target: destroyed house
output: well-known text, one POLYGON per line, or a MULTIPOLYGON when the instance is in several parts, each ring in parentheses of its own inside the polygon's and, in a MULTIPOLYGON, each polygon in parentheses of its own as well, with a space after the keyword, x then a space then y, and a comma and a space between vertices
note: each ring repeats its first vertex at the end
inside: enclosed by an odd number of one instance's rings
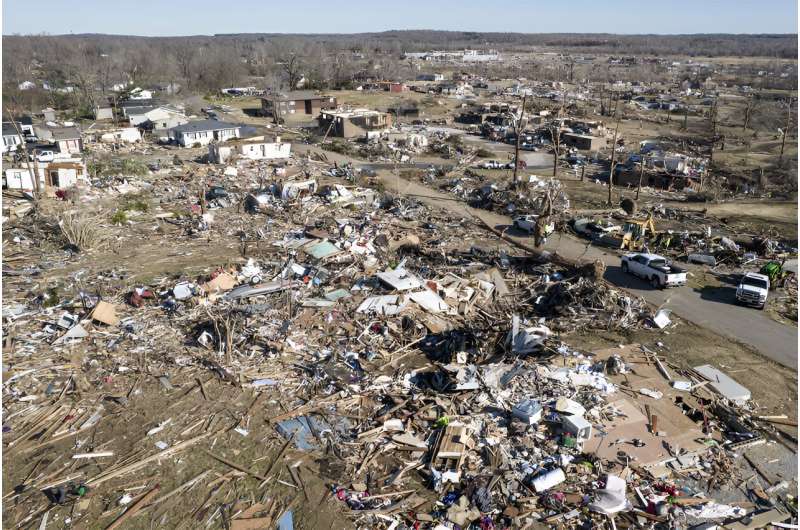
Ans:
POLYGON ((387 111, 397 117, 406 117, 415 118, 419 117, 421 113, 419 107, 415 104, 400 104, 389 107, 387 111))
POLYGON ((591 151, 596 151, 607 146, 607 139, 603 136, 595 136, 573 133, 563 133, 561 136, 561 140, 564 145, 580 150, 591 151))
POLYGON ((107 103, 101 103, 94 106, 93 111, 95 120, 99 121, 104 120, 112 120, 114 116, 113 115, 113 108, 107 103))
MULTIPOLYGON (((38 163, 34 171, 38 173, 39 187, 51 187, 60 189, 75 186, 80 181, 86 181, 88 177, 84 161, 77 159, 72 160, 59 160, 48 163, 38 163)), ((34 183, 31 170, 27 168, 9 168, 4 170, 3 186, 9 189, 16 189, 30 191, 34 189, 34 183)))
POLYGON ((83 148, 83 144, 80 130, 73 125, 68 127, 54 127, 39 129, 36 135, 41 139, 52 142, 57 147, 59 152, 72 154, 81 153, 83 148))
POLYGON ((272 94, 261 98, 262 112, 265 116, 270 116, 277 121, 300 121, 315 118, 323 110, 336 108, 337 102, 335 97, 318 94, 313 91, 307 90, 272 94))
POLYGON ((169 135, 170 139, 182 146, 187 147, 198 145, 204 146, 214 141, 220 142, 240 137, 240 127, 239 125, 213 120, 201 120, 186 123, 173 128, 169 130, 169 135))
POLYGON ((351 138, 364 136, 369 137, 391 127, 392 123, 392 118, 390 114, 368 109, 356 109, 343 111, 323 111, 320 118, 320 130, 330 136, 346 138, 351 138))
POLYGON ((168 130, 178 126, 190 122, 185 115, 177 109, 167 106, 160 106, 152 108, 148 107, 132 111, 128 116, 130 125, 139 127, 144 130, 150 131, 157 136, 164 136, 168 135, 168 130))
POLYGON ((261 137, 252 137, 245 140, 235 140, 223 146, 216 143, 209 144, 209 160, 215 163, 225 163, 229 160, 231 156, 235 155, 241 158, 252 160, 272 160, 289 158, 291 151, 291 144, 288 142, 281 142, 280 137, 269 138, 261 137))
POLYGON ((18 145, 22 144, 22 140, 12 124, 4 122, 2 126, 3 146, 3 153, 6 153, 16 151, 18 145))

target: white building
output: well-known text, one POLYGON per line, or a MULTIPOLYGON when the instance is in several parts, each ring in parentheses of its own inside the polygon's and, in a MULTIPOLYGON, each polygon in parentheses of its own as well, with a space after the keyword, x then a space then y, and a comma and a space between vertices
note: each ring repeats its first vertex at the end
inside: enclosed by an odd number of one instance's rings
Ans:
MULTIPOLYGON (((37 163, 40 188, 51 187, 59 189, 69 188, 76 185, 80 182, 88 182, 87 169, 82 159, 71 159, 69 160, 58 160, 48 163, 37 163)), ((4 171, 3 180, 3 187, 10 189, 17 189, 27 191, 33 191, 34 183, 31 172, 26 168, 9 168, 4 171)))
POLYGON ((18 146, 23 142, 13 125, 3 123, 2 129, 3 145, 2 153, 7 153, 16 151, 18 146))
POLYGON ((151 122, 154 129, 169 129, 189 122, 184 114, 174 109, 164 106, 157 107, 142 107, 127 111, 127 117, 131 126, 136 126, 141 125, 147 122, 151 122))
POLYGON ((248 140, 229 145, 222 145, 215 143, 209 144, 209 160, 215 163, 224 163, 233 155, 246 159, 253 160, 266 160, 285 159, 290 156, 291 146, 289 142, 281 142, 280 137, 276 137, 273 141, 268 141, 263 136, 246 139, 248 140))
POLYGON ((179 144, 185 147, 189 147, 197 145, 203 146, 207 145, 213 141, 221 142, 240 137, 240 126, 215 120, 202 120, 187 123, 180 125, 169 130, 169 138, 179 144))
POLYGON ((135 100, 139 100, 152 99, 153 95, 151 91, 142 89, 137 87, 131 90, 129 94, 129 99, 135 100))
POLYGON ((101 142, 112 143, 132 143, 141 141, 142 137, 137 127, 130 127, 128 128, 122 128, 106 132, 101 135, 99 139, 101 142))

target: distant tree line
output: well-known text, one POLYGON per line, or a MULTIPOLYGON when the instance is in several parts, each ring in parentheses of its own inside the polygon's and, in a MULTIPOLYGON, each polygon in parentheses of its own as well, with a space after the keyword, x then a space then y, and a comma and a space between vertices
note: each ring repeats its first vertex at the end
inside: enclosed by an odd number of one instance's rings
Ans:
MULTIPOLYGON (((776 59, 797 57, 797 35, 688 35, 534 34, 410 30, 341 35, 335 34, 295 35, 271 34, 239 34, 207 36, 162 37, 115 36, 103 34, 3 36, 3 64, 4 94, 17 98, 23 106, 45 104, 81 107, 86 111, 120 82, 136 85, 179 85, 188 92, 205 93, 258 80, 259 88, 293 88, 302 80, 305 88, 346 88, 371 75, 388 79, 403 79, 414 75, 413 65, 402 57, 404 52, 472 48, 493 48, 507 54, 537 51, 555 51, 566 54, 583 55, 605 54, 663 56, 764 56, 776 59), (73 92, 17 91, 16 86, 24 81, 45 82, 52 88, 72 86, 73 92)), ((473 68, 487 75, 513 75, 565 81, 573 76, 588 80, 609 81, 630 75, 652 78, 663 75, 663 67, 644 66, 633 71, 615 70, 602 65, 578 66, 563 65, 555 72, 542 62, 529 65, 477 65, 473 68)))

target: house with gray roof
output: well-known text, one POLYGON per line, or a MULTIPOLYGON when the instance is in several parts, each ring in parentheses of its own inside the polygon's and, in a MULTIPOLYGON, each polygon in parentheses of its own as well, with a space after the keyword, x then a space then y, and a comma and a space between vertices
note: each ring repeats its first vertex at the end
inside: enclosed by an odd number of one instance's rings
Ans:
POLYGON ((238 125, 215 120, 200 120, 198 121, 192 121, 172 128, 169 132, 169 138, 173 141, 185 147, 189 147, 197 145, 203 146, 207 145, 213 141, 220 142, 241 137, 241 127, 238 125))

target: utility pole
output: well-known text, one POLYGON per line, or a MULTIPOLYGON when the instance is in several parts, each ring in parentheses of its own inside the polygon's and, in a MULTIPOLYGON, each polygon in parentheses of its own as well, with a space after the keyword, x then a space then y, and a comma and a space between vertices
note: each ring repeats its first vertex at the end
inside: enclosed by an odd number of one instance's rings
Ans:
POLYGON ((560 126, 558 125, 551 129, 551 138, 553 142, 554 150, 553 175, 554 178, 557 177, 557 171, 558 163, 560 152, 560 126))
POLYGON ((745 132, 749 124, 754 102, 753 99, 753 95, 751 94, 748 99, 748 103, 745 110, 744 122, 743 123, 742 132, 745 132))
POLYGON ((642 185, 644 169, 645 167, 645 159, 643 156, 640 162, 640 173, 639 178, 638 185, 635 198, 638 202, 642 185))
POLYGON ((520 163, 519 156, 521 137, 522 130, 524 129, 523 122, 525 111, 525 107, 527 98, 527 94, 524 94, 522 101, 522 107, 519 119, 516 123, 515 130, 516 134, 515 151, 513 175, 513 189, 517 190, 519 187, 518 174, 518 170, 520 163))
POLYGON ((612 151, 610 163, 610 169, 608 185, 608 196, 607 203, 609 207, 612 205, 612 193, 615 164, 615 157, 619 123, 619 116, 617 116, 618 97, 615 102, 614 114, 617 119, 612 144, 612 151))
POLYGON ((790 127, 792 106, 793 101, 790 97, 787 112, 787 118, 786 125, 782 132, 782 140, 780 154, 778 163, 778 167, 782 167, 783 163, 783 159, 787 134, 790 127))

